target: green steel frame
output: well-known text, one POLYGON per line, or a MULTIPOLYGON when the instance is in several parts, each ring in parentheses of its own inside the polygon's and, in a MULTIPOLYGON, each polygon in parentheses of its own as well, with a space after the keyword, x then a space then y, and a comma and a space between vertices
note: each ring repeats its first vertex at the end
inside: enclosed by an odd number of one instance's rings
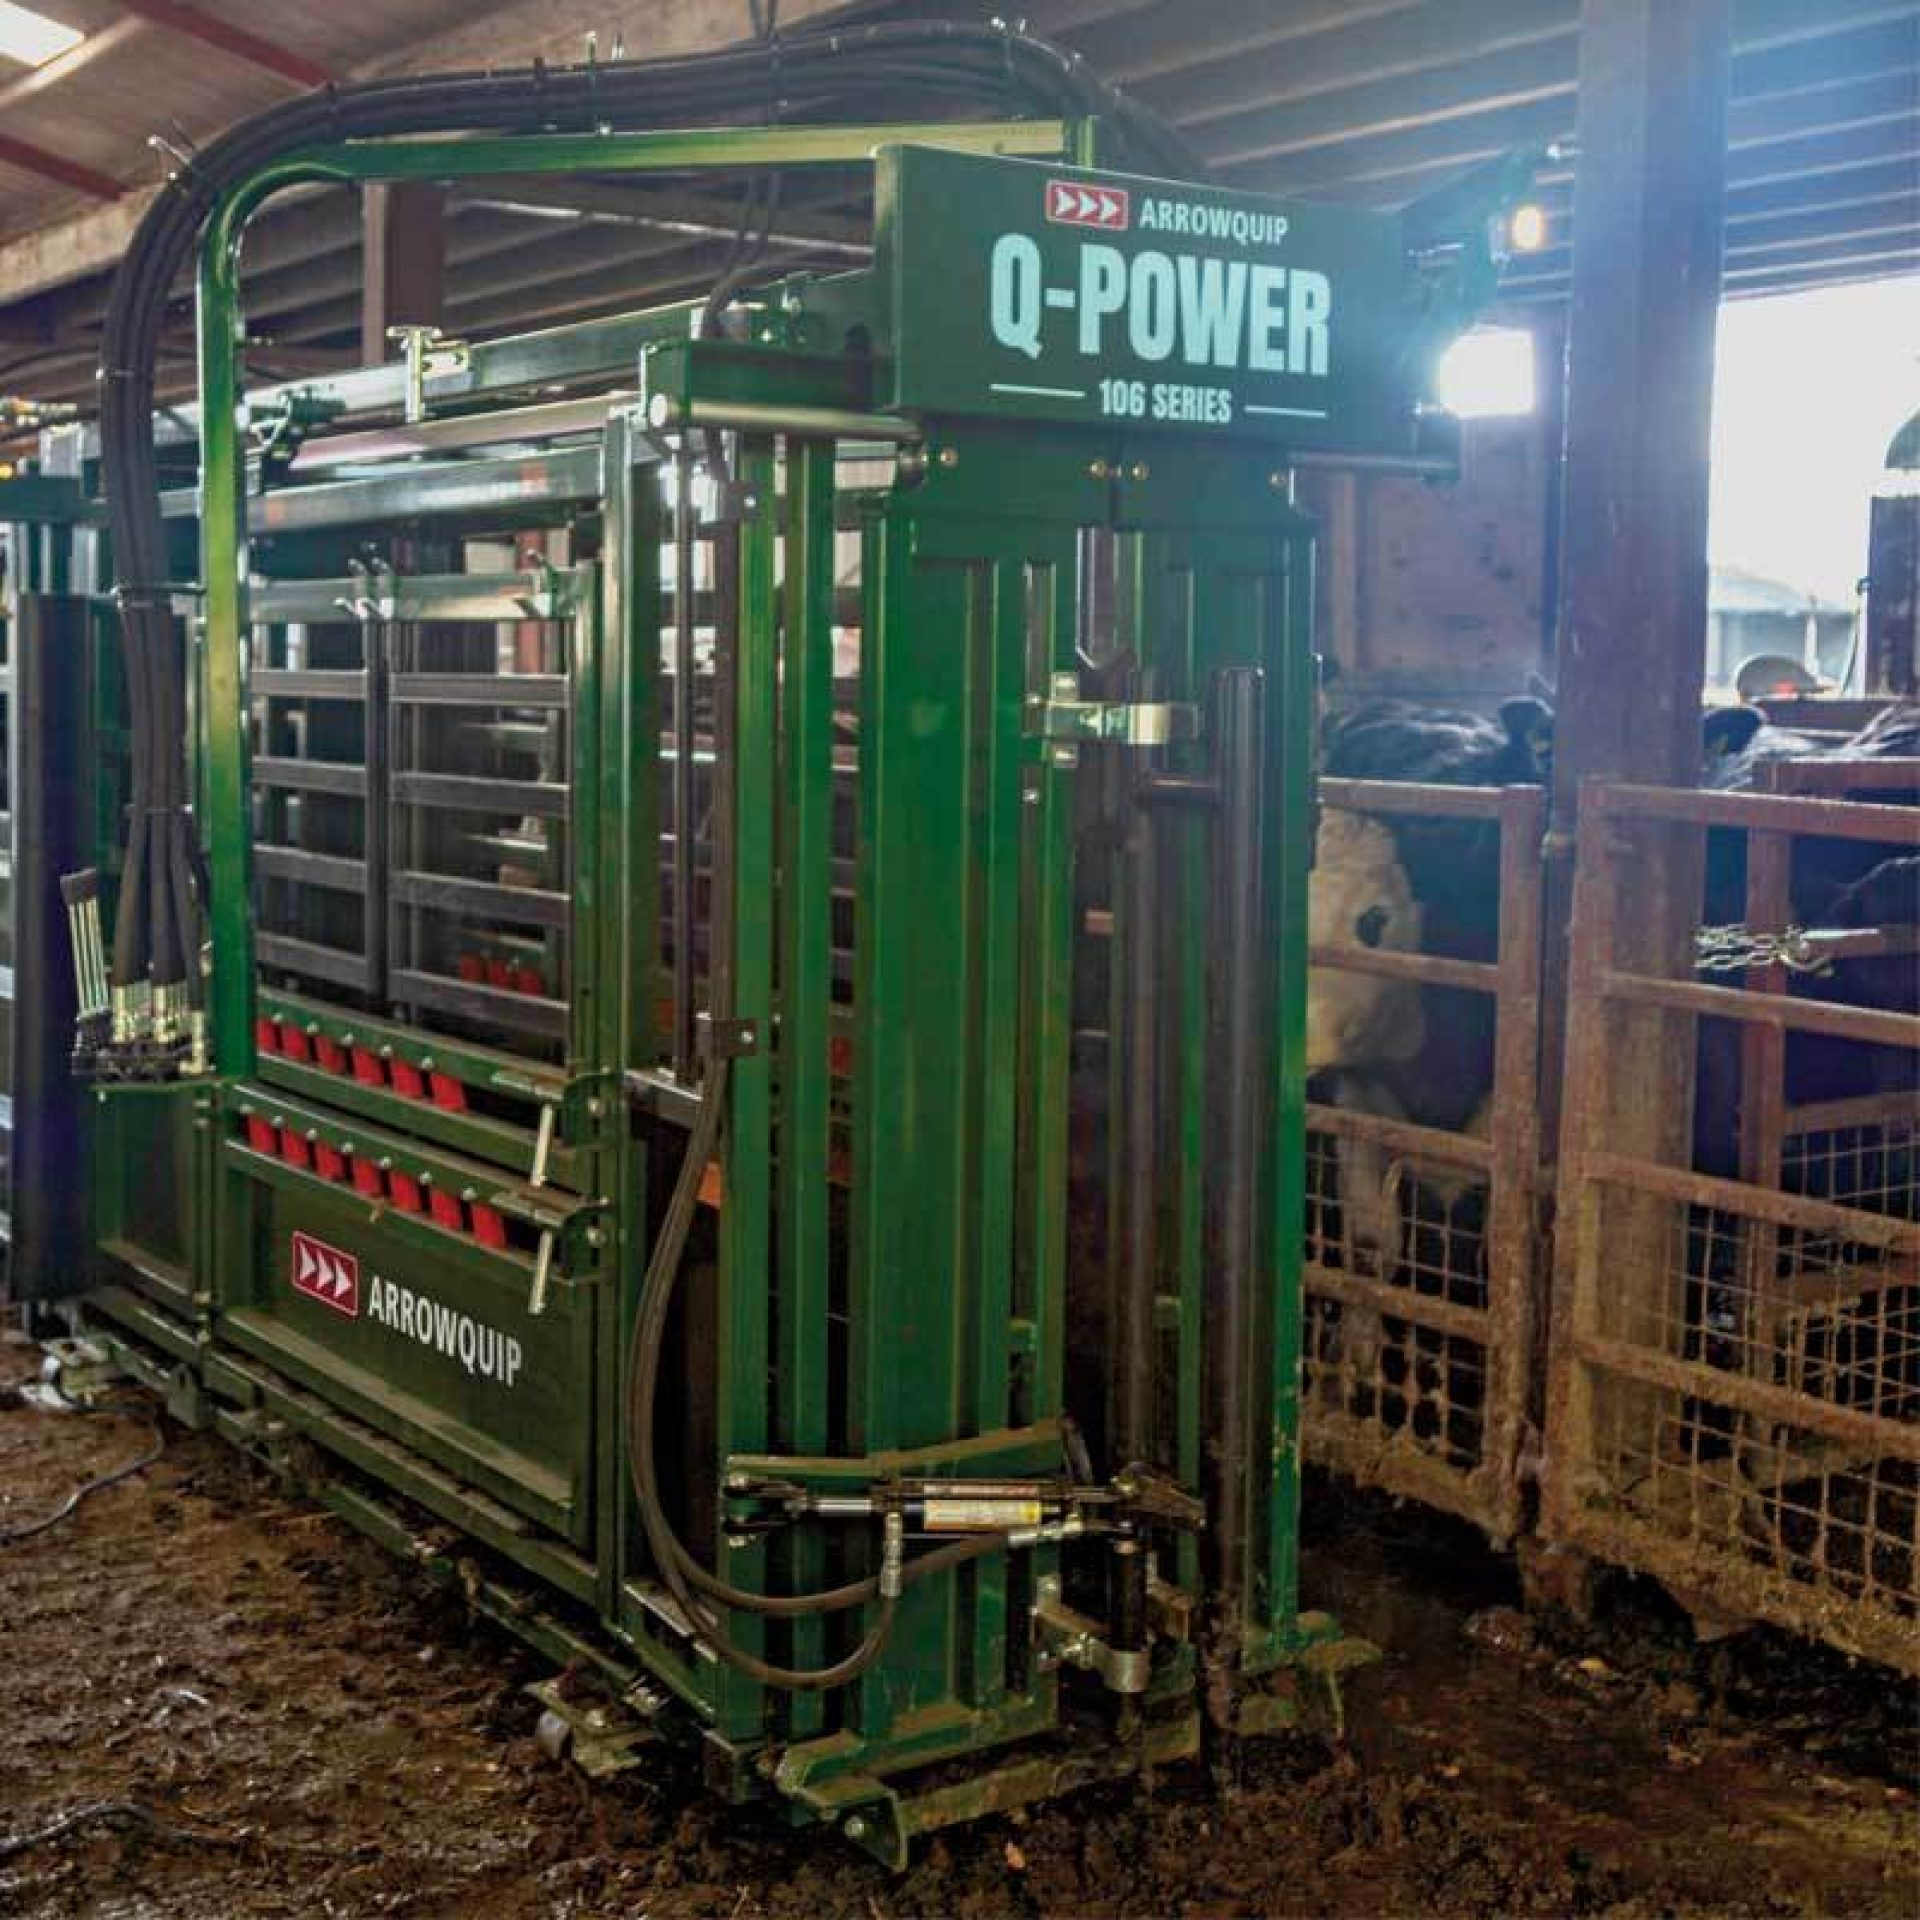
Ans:
MULTIPOLYGON (((485 350, 516 375, 632 351, 660 411, 616 407, 597 442, 598 493, 565 509, 594 532, 570 618, 572 978, 563 1058, 542 1062, 259 983, 250 904, 248 483, 237 253, 247 218, 292 183, 860 164, 904 140, 1090 165, 1098 129, 1023 123, 406 142, 313 150, 271 167, 221 204, 200 256, 200 540, 196 768, 211 880, 211 1078, 165 1096, 101 1098, 100 1313, 137 1367, 251 1447, 317 1442, 329 1496, 363 1526, 458 1576, 475 1601, 560 1657, 585 1657, 649 1714, 675 1698, 704 1733, 713 1781, 741 1798, 772 1794, 896 1862, 915 1831, 1198 1749, 1203 1727, 1257 1732, 1294 1718, 1290 1671, 1335 1671, 1345 1655, 1332 1621, 1299 1613, 1296 1581, 1307 853, 1310 825, 1312 531, 1269 444, 1014 419, 875 419, 870 370, 844 350, 839 318, 885 296, 880 275, 794 289, 748 343, 689 341, 686 309, 485 350), (670 1163, 700 1092, 661 1071, 661 630, 677 593, 660 424, 709 416, 737 429, 712 543, 717 627, 730 623, 731 684, 716 761, 733 830, 715 880, 715 963, 727 969, 731 1078, 711 1235, 674 1338, 693 1421, 679 1525, 741 1588, 809 1592, 875 1568, 872 1528, 804 1523, 727 1538, 766 1480, 843 1499, 922 1480, 1057 1487, 1075 1441, 1067 1390, 1077 1356, 1120 1365, 1079 1265, 1071 1050, 1086 935, 1079 871, 1091 798, 1145 766, 1116 732, 1149 707, 1077 698, 1097 572, 1120 607, 1120 648, 1173 727, 1152 760, 1166 915, 1146 925, 1114 912, 1114 951, 1152 943, 1166 1108, 1157 1176, 1151 1467, 1240 1518, 1200 1538, 1160 1516, 1137 1529, 1153 1555, 1151 1660, 1101 1690, 1100 1553, 1043 1534, 906 1589, 885 1652, 854 1684, 824 1695, 765 1686, 701 1645, 646 1553, 621 1433, 624 1362, 670 1163), (292 1234, 319 1237, 370 1278, 515 1341, 514 1394, 417 1338, 294 1297, 292 1234), (513 1222, 502 1246, 366 1199, 263 1146, 294 1132, 341 1167, 362 1158, 513 1222), (441 1108, 256 1048, 260 1024, 462 1081, 480 1104, 441 1108), (858 534, 861 603, 856 785, 836 765, 836 540, 858 534), (184 1240, 157 1255, 119 1168, 165 1137, 186 1163, 184 1240), (1232 1262, 1254 1278, 1233 1343, 1211 1341, 1232 1262), (408 1510, 429 1512, 491 1558, 424 1546, 408 1510), (835 978, 850 867, 854 976, 835 978)), ((734 1647, 807 1668, 841 1655, 860 1635, 862 1610, 821 1618, 730 1617, 734 1647)))

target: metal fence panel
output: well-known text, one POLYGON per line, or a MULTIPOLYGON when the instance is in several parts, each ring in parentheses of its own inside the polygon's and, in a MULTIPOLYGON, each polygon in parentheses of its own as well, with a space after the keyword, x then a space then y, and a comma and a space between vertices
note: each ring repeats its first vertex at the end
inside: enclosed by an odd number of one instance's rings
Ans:
MULTIPOLYGON (((1882 843, 1889 856, 1915 851, 1914 816, 1897 809, 1826 799, 1691 794, 1593 784, 1583 793, 1576 873, 1574 955, 1542 1529, 1548 1538, 1658 1577, 1697 1613, 1729 1621, 1762 1618, 1909 1671, 1920 1671, 1920 1113, 1915 1101, 1920 1017, 1792 991, 1781 967, 1756 964, 1740 989, 1631 974, 1616 967, 1612 936, 1636 823, 1708 824, 1745 837, 1748 925, 1778 931, 1796 847, 1882 843), (1702 1156, 1700 1111, 1693 1130, 1695 1165, 1667 1164, 1615 1151, 1600 1129, 1622 1020, 1651 1006, 1691 1014, 1700 1034, 1690 1092, 1709 1128, 1726 1112, 1730 1173, 1702 1156), (1717 1084, 1707 1064, 1716 1034, 1738 1070, 1717 1084)), ((1864 929, 1850 951, 1913 964, 1913 931, 1864 929)))
POLYGON ((1521 1525, 1533 1375, 1539 1167, 1537 1086, 1541 909, 1539 854, 1545 795, 1533 788, 1490 789, 1328 779, 1320 784, 1321 805, 1379 817, 1483 821, 1500 842, 1497 951, 1490 961, 1347 946, 1314 949, 1313 963, 1483 994, 1493 1004, 1493 1074, 1482 1129, 1447 1131, 1326 1105, 1309 1108, 1305 1388, 1307 1457, 1359 1481, 1467 1518, 1504 1543, 1521 1525), (1397 1245, 1384 1255, 1359 1251, 1339 1186, 1360 1155, 1383 1176, 1383 1204, 1397 1224, 1397 1245))

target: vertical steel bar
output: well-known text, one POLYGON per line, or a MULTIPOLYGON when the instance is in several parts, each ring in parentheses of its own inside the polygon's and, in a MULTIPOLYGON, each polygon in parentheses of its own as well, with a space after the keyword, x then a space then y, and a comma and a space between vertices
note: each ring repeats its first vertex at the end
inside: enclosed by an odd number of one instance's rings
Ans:
POLYGON ((1205 1221, 1207 1300, 1203 1482, 1207 1504, 1206 1562, 1213 1663, 1217 1673, 1236 1665, 1249 1593, 1252 1359, 1261 1237, 1258 1217, 1261 1123, 1269 1097, 1260 990, 1266 886, 1259 855, 1265 787, 1262 762, 1262 676, 1256 668, 1223 669, 1216 678, 1213 733, 1220 803, 1216 826, 1211 927, 1212 968, 1209 1052, 1215 1072, 1207 1151, 1209 1182, 1205 1221))
MULTIPOLYGON (((1027 1419, 1040 1422, 1060 1416, 1064 1364, 1073 903, 1072 852, 1074 772, 1041 756, 1027 776, 1029 857, 1034 878, 1022 947, 1028 959, 1024 987, 1030 1033, 1025 1064, 1029 1079, 1031 1157, 1027 1237, 1033 1329, 1027 1419)), ((1034 617, 1043 630, 1035 637, 1030 670, 1041 676, 1066 666, 1072 657, 1075 589, 1070 569, 1050 567, 1035 598, 1034 617)))
MULTIPOLYGON (((606 494, 599 586, 600 751, 605 804, 601 810, 598 855, 608 905, 591 930, 593 975, 599 984, 599 1034, 591 1064, 614 1074, 651 1062, 650 1048, 642 1059, 657 921, 657 722, 648 730, 658 658, 658 537, 655 476, 636 470, 631 421, 616 413, 605 430, 606 494)), ((612 1196, 606 1262, 611 1283, 595 1289, 595 1392, 609 1409, 624 1405, 622 1366, 644 1260, 645 1197, 634 1130, 618 1110, 602 1124, 596 1190, 612 1196)), ((596 1596, 602 1617, 618 1620, 631 1504, 620 1419, 595 1421, 594 1475, 596 1596)))
MULTIPOLYGON (((1160 895, 1158 815, 1152 806, 1135 802, 1116 861, 1115 914, 1117 945, 1115 1039, 1119 1056, 1119 1112, 1114 1116, 1110 1284, 1107 1316, 1109 1468, 1150 1460, 1154 1451, 1155 1310, 1159 1271, 1159 1177, 1163 1158, 1159 1079, 1162 988, 1159 965, 1160 895)), ((1138 699, 1156 699, 1156 675, 1150 669, 1139 676, 1138 699)), ((1149 777, 1158 765, 1158 755, 1142 753, 1139 777, 1149 777)))
POLYGON ((611 998, 612 979, 595 966, 593 930, 600 926, 604 907, 599 829, 601 798, 601 707, 606 695, 598 654, 601 631, 597 569, 582 566, 571 571, 573 610, 560 629, 561 665, 568 678, 567 743, 570 808, 565 830, 572 894, 573 925, 560 950, 568 971, 552 985, 569 1002, 570 1029, 567 1060, 578 1065, 602 1059, 602 997, 611 998))
POLYGON ((1029 598, 1026 565, 1003 559, 992 569, 992 615, 979 634, 979 656, 971 668, 969 750, 977 775, 979 802, 971 812, 966 859, 978 956, 970 989, 972 1099, 976 1104, 966 1148, 971 1211, 972 1316, 963 1363, 969 1376, 962 1411, 963 1430, 977 1435, 1008 1425, 1014 1228, 1014 1158, 1018 1099, 1019 874, 1029 598))
POLYGON ((1262 714, 1266 787, 1257 812, 1262 838, 1254 843, 1264 872, 1263 965, 1252 987, 1257 1006, 1271 1010, 1264 1058, 1271 1087, 1252 1124, 1265 1124, 1261 1176, 1268 1209, 1254 1265, 1265 1298, 1264 1327, 1269 1372, 1255 1379, 1261 1414, 1254 1440, 1256 1499, 1265 1536, 1255 1603, 1261 1625, 1292 1635, 1297 1613, 1305 1231, 1305 1026, 1308 955, 1308 878, 1315 764, 1314 570, 1312 550, 1295 519, 1276 554, 1269 547, 1250 640, 1265 665, 1262 714))
MULTIPOLYGON (((773 442, 756 437, 739 443, 729 516, 716 528, 714 749, 715 753, 709 989, 716 1047, 730 1044, 720 1021, 739 1022, 743 1050, 730 1067, 728 1123, 722 1157, 716 1419, 717 1456, 765 1450, 769 1439, 769 1312, 772 1139, 770 1022, 773 1010, 774 914, 779 672, 774 558, 777 527, 773 442)), ((765 1688, 731 1669, 720 1682, 719 1727, 734 1737, 752 1737, 763 1726, 765 1688)), ((764 1589, 766 1548, 755 1544, 727 1556, 729 1578, 749 1589, 764 1589)), ((759 1653, 766 1638, 758 1617, 740 1612, 729 1624, 735 1644, 759 1653)))
MULTIPOLYGON (((1198 1487, 1203 1479, 1206 1293, 1205 1222, 1207 1174, 1207 1114, 1213 1088, 1209 1043, 1208 961, 1212 904, 1209 883, 1213 823, 1197 815, 1171 825, 1178 860, 1175 1069, 1178 1091, 1174 1127, 1174 1162, 1177 1191, 1173 1232, 1179 1313, 1175 1395, 1176 1427, 1170 1462, 1184 1487, 1198 1487)), ((1202 698, 1204 665, 1199 656, 1193 605, 1193 559, 1190 547, 1163 534, 1143 536, 1140 572, 1141 648, 1191 703, 1202 698)), ((1191 1590, 1200 1577, 1201 1555, 1197 1539, 1184 1534, 1175 1547, 1180 1581, 1191 1590)))
MULTIPOLYGON (((821 1455, 829 1451, 829 1030, 832 981, 835 455, 833 442, 787 442, 779 743, 782 798, 779 845, 780 909, 776 1235, 778 1444, 800 1455, 821 1455)), ((818 1540, 795 1540, 785 1569, 794 1590, 813 1590, 827 1583, 818 1540)), ((817 1623, 800 1623, 793 1630, 793 1662, 803 1667, 821 1664, 824 1638, 817 1623)), ((821 1728, 824 1703, 816 1696, 799 1696, 791 1703, 789 1731, 798 1736, 821 1728)))
MULTIPOLYGON (((966 860, 977 955, 969 985, 969 1122, 963 1122, 968 1166, 962 1204, 971 1210, 969 1298, 972 1318, 959 1355, 966 1379, 958 1431, 986 1435, 1012 1424, 1017 1186, 1015 1168, 1020 1102, 1021 869, 1030 629, 1036 610, 1029 572, 1048 582, 1072 572, 1072 546, 1050 534, 1040 540, 1045 560, 999 559, 991 574, 991 615, 978 634, 978 656, 970 667, 969 753, 974 769, 966 860)), ((1007 1563, 998 1556, 971 1571, 966 1690, 971 1705, 993 1708, 1005 1700, 1008 1629, 1007 1563)))
POLYGON ((673 997, 670 1054, 674 1073, 684 1081, 693 1071, 694 997, 694 906, 695 714, 694 701, 696 536, 694 494, 694 460, 690 434, 682 434, 673 460, 675 581, 673 602, 672 807, 672 943, 673 997))

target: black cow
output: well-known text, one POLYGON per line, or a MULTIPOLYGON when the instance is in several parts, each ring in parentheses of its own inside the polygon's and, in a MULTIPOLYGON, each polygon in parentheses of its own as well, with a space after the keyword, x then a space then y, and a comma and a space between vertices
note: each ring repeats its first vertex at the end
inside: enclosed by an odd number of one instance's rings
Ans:
MULTIPOLYGON (((1482 1127, 1493 1070, 1494 1009, 1489 995, 1372 979, 1358 991, 1408 1003, 1408 1019, 1387 1008, 1355 1008, 1355 975, 1340 982, 1344 1023, 1321 1022, 1321 1031, 1398 1036, 1393 1054, 1342 1053, 1314 1063, 1326 1070, 1312 1090, 1318 1096, 1454 1131, 1482 1127), (1409 1030, 1421 1036, 1416 1051, 1404 1045, 1409 1030)), ((1322 729, 1322 771, 1332 776, 1467 785, 1540 784, 1550 775, 1553 715, 1544 700, 1509 700, 1496 718, 1375 701, 1329 717, 1322 729)), ((1386 816, 1405 886, 1372 854, 1381 908, 1417 927, 1422 951, 1484 962, 1496 956, 1499 918, 1498 834, 1492 823, 1386 816), (1412 916, 1399 904, 1410 889, 1412 916)), ((1768 761, 1920 756, 1920 706, 1893 706, 1846 740, 1772 727, 1755 708, 1716 710, 1703 719, 1701 784, 1720 791, 1751 789, 1768 761)), ((1885 850, 1832 840, 1800 843, 1793 869, 1793 917, 1805 926, 1892 925, 1915 869, 1896 861, 1867 883, 1885 850)), ((1734 1173, 1740 1035, 1726 1022, 1702 1021, 1695 1159, 1702 1172, 1734 1173)), ((1791 1102, 1885 1088, 1886 1051, 1796 1038, 1787 1048, 1791 1102)), ((1903 957, 1848 964, 1808 991, 1885 1007, 1909 1002, 1920 973, 1903 957)), ((1738 832, 1709 833, 1703 919, 1716 924, 1745 919, 1745 836, 1738 832)), ((1371 925, 1365 874, 1316 873, 1316 891, 1359 927, 1371 925)), ((1364 1172, 1341 1158, 1343 1188, 1364 1172)), ((1377 1234, 1379 1208, 1363 1209, 1377 1234)), ((1336 992, 1329 973, 1318 997, 1336 992)))
POLYGON ((1837 741, 1830 733, 1775 727, 1759 709, 1741 706, 1708 710, 1704 717, 1702 786, 1718 791, 1748 791, 1758 786, 1760 769, 1775 762, 1920 757, 1920 704, 1901 703, 1887 706, 1865 726, 1837 741))

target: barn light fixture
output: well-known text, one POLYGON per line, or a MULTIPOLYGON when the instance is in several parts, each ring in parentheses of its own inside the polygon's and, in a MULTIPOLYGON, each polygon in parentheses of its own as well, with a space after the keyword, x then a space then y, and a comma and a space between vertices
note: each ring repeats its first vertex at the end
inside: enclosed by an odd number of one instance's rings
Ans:
POLYGON ((36 11, 14 4, 9 0, 0 0, 0 56, 30 67, 38 67, 69 51, 86 37, 84 33, 36 11))
POLYGON ((1511 250, 1516 253, 1530 253, 1538 251, 1546 244, 1548 227, 1546 211, 1539 203, 1527 202, 1515 208, 1508 219, 1508 239, 1511 250))
POLYGON ((1436 394, 1445 408, 1462 419, 1513 417, 1532 413, 1538 400, 1534 336, 1524 328, 1480 327, 1458 337, 1440 358, 1436 394))

